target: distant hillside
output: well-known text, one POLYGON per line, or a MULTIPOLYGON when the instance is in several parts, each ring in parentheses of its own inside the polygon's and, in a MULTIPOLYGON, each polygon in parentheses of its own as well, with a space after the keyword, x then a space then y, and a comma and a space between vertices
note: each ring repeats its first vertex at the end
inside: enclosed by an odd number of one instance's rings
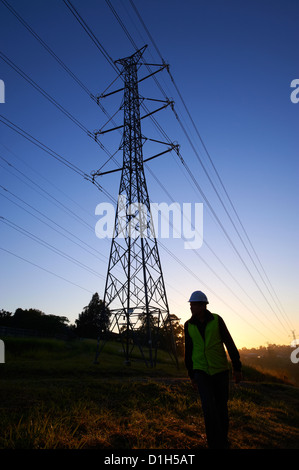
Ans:
POLYGON ((291 359, 291 354, 294 350, 294 347, 283 345, 281 346, 273 344, 273 345, 270 344, 266 347, 247 349, 243 348, 240 352, 241 359, 243 363, 265 373, 269 373, 283 380, 287 383, 291 383, 297 385, 299 388, 299 363, 293 363, 291 359))

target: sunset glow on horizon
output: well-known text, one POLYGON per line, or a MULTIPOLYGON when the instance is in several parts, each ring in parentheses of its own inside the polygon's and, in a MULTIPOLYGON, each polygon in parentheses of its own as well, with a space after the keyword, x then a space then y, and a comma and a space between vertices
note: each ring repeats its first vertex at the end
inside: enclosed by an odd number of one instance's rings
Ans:
MULTIPOLYGON (((169 236, 157 238, 170 313, 176 315, 182 324, 191 316, 188 300, 193 291, 202 290, 209 299, 208 309, 223 318, 238 348, 289 344, 299 332, 298 257, 298 139, 299 107, 294 80, 298 78, 298 5, 290 1, 212 2, 139 1, 136 6, 150 33, 150 37, 133 10, 119 0, 112 2, 131 36, 125 33, 106 3, 93 0, 73 3, 105 49, 105 55, 73 17, 64 2, 10 0, 0 4, 1 40, 0 82, 4 85, 0 111, 1 279, 1 309, 14 313, 17 308, 36 308, 48 314, 66 316, 72 325, 96 291, 103 299, 112 237, 100 238, 95 231, 100 218, 99 205, 116 205, 121 171, 97 177, 98 187, 91 183, 90 175, 101 167, 105 172, 122 166, 121 129, 101 135, 97 143, 93 133, 104 126, 121 126, 123 121, 123 91, 98 99, 103 92, 121 89, 122 84, 110 62, 134 53, 133 41, 138 48, 148 45, 144 53, 146 64, 161 64, 160 53, 168 68, 139 83, 139 92, 150 111, 159 107, 166 96, 174 104, 154 114, 158 127, 148 118, 142 119, 143 153, 149 198, 152 203, 188 209, 198 231, 196 243, 188 249, 181 219, 175 226, 181 235, 177 237, 170 226, 169 236), (180 149, 163 154, 167 137, 180 149), (202 217, 195 218, 195 208, 203 207, 202 217), (35 35, 21 22, 20 17, 34 30, 35 35), (149 159, 161 151, 161 157, 149 159)), ((138 76, 143 78, 158 67, 139 66, 138 76)), ((186 227, 190 236, 194 227, 186 227)))

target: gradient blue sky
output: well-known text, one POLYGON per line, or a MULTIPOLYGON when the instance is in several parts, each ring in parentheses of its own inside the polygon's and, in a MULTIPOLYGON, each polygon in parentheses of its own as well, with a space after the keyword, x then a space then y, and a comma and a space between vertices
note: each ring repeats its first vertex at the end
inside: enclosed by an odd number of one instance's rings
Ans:
MULTIPOLYGON (((150 172, 155 173, 175 202, 204 202, 204 245, 196 252, 184 249, 183 239, 160 240, 184 265, 180 264, 161 247, 160 253, 170 308, 183 322, 191 315, 187 301, 192 290, 203 290, 209 298, 211 310, 222 315, 238 347, 291 343, 291 329, 299 333, 298 310, 298 143, 299 105, 291 102, 291 80, 299 78, 298 59, 298 38, 299 3, 295 0, 208 1, 140 0, 135 4, 164 59, 169 64, 172 75, 267 275, 261 269, 221 187, 212 166, 167 72, 160 72, 157 77, 167 96, 175 101, 175 108, 192 142, 192 147, 170 108, 160 112, 156 118, 171 140, 179 143, 182 156, 243 260, 243 264, 175 154, 167 154, 149 163, 146 173, 150 197, 153 202, 172 202, 150 172), (254 265, 223 208, 199 161, 199 155, 255 261, 254 265)), ((11 253, 1 250, 0 308, 14 312, 16 308, 38 308, 46 313, 67 316, 72 324, 96 291, 102 298, 111 240, 100 240, 95 236, 96 206, 102 202, 110 202, 105 194, 0 122, 0 156, 13 165, 13 168, 0 158, 1 216, 90 268, 93 273, 54 253, 1 221, 0 246, 11 253), (39 265, 34 266, 14 255, 39 265)), ((5 104, 0 104, 0 114, 88 173, 98 169, 108 158, 97 144, 2 60, 0 60, 0 77, 5 83, 5 104)), ((94 95, 102 93, 116 77, 116 73, 74 18, 62 0, 8 0, 10 4, 94 95)), ((104 125, 107 119, 101 110, 11 13, 4 5, 0 3, 0 50, 33 80, 92 132, 104 125)), ((135 50, 106 2, 94 0, 72 1, 113 60, 131 55, 135 50)), ((148 63, 161 63, 160 58, 128 0, 112 0, 113 5, 138 47, 149 44, 144 56, 148 63)), ((139 85, 142 96, 163 99, 163 94, 152 78, 139 85)), ((120 173, 103 176, 99 182, 113 197, 117 196, 120 173)), ((122 135, 116 132, 101 137, 102 142, 112 154, 117 150, 122 135)), ((120 93, 101 102, 111 115, 120 107, 122 97, 120 93)), ((142 131, 145 136, 161 140, 161 136, 151 122, 143 120, 142 131)), ((161 151, 160 145, 145 143, 144 158, 161 151)), ((122 116, 120 111, 114 119, 121 124, 122 116)), ((116 157, 121 165, 122 156, 119 151, 116 157)), ((141 67, 140 77, 149 72, 141 67)), ((105 169, 116 168, 111 161, 105 169)), ((114 87, 122 85, 119 78, 114 87)), ((153 110, 156 104, 147 104, 153 110)))

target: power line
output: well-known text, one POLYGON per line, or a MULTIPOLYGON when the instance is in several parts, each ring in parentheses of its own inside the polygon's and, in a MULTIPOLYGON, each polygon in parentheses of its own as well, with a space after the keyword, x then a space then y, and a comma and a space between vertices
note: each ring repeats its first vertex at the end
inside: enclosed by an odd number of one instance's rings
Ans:
MULTIPOLYGON (((199 254, 198 250, 193 249, 194 254, 199 258, 207 267, 226 287, 243 305, 247 309, 255 316, 255 314, 236 294, 231 287, 227 285, 224 281, 216 272, 204 258, 199 254)), ((228 273, 248 297, 251 303, 254 304, 258 308, 260 308, 250 296, 237 280, 212 249, 209 244, 205 240, 205 244, 207 247, 214 255, 228 273)), ((147 170, 152 176, 173 203, 175 202, 173 198, 165 187, 156 176, 152 170, 147 166, 147 170)), ((260 322, 261 318, 256 317, 260 322)))
POLYGON ((133 2, 134 1, 129 0, 131 4, 131 5, 139 19, 142 25, 150 39, 152 43, 158 54, 164 63, 164 60, 153 38, 145 24, 142 18, 133 2))
MULTIPOLYGON (((28 179, 30 181, 38 187, 47 194, 50 194, 44 190, 40 186, 29 178, 22 172, 16 168, 0 155, 0 158, 8 165, 13 168, 28 179)), ((6 188, 2 187, 5 191, 9 191, 6 188)), ((10 192, 10 194, 11 194, 13 195, 14 194, 10 192)), ((17 197, 15 194, 14 197, 17 197)), ((56 200, 56 198, 53 199, 56 200)), ((31 208, 33 207, 31 206, 30 206, 31 208)), ((77 214, 72 214, 75 215, 77 214)), ((22 202, 24 202, 23 200, 22 202)), ((47 218, 48 220, 48 217, 47 218)))
MULTIPOLYGON (((179 155, 181 160, 187 171, 189 175, 204 198, 217 221, 224 232, 241 261, 250 275, 254 282, 280 323, 284 330, 284 326, 281 322, 273 308, 264 294, 242 257, 232 241, 220 220, 216 214, 208 200, 199 186, 197 181, 194 178, 189 168, 186 164, 181 156, 179 155)), ((106 0, 106 2, 112 11, 114 15, 129 39, 133 45, 135 49, 137 48, 136 44, 117 13, 109 0, 106 0)), ((182 126, 182 124, 178 117, 179 122, 182 126)), ((194 149, 195 149, 191 141, 190 141, 194 149)), ((186 138, 189 138, 188 134, 186 138)), ((213 184, 211 180, 209 181, 213 184)), ((212 186, 216 189, 214 185, 212 186)), ((163 63, 165 63, 163 59, 163 63)))
MULTIPOLYGON (((209 159, 217 176, 234 211, 250 245, 267 279, 270 284, 275 296, 278 298, 276 293, 272 286, 268 277, 256 253, 245 229, 227 191, 219 174, 205 145, 201 136, 188 109, 184 100, 168 67, 167 70, 187 113, 209 159)), ((261 279, 269 293, 272 299, 280 311, 281 311, 277 304, 277 303, 269 289, 260 271, 245 244, 238 230, 225 206, 222 199, 219 194, 216 187, 212 181, 195 148, 179 117, 173 108, 172 108, 180 125, 182 128, 199 161, 204 171, 217 195, 222 205, 235 229, 243 245, 255 267, 261 279)), ((130 0, 131 5, 143 26, 163 63, 165 63, 162 54, 145 24, 132 0, 130 0)))
MULTIPOLYGON (((64 237, 76 245, 81 249, 85 251, 101 261, 109 259, 101 253, 99 253, 96 249, 92 247, 76 236, 75 236, 70 232, 63 227, 52 220, 47 216, 36 209, 31 205, 25 202, 24 198, 20 198, 7 189, 0 185, 1 189, 7 192, 20 201, 25 204, 36 212, 40 214, 49 221, 59 227, 67 233, 71 235, 81 242, 84 246, 85 245, 94 251, 94 253, 77 242, 72 239, 64 233, 56 229, 36 215, 31 212, 23 207, 22 206, 3 194, 0 193, 0 195, 24 211, 35 218, 60 235, 64 237), (101 255, 101 259, 98 255, 101 255)), ((35 184, 35 182, 33 181, 8 162, 4 158, 0 156, 6 163, 31 181, 35 184)), ((166 284, 177 292, 177 287, 173 287, 168 283, 166 284)), ((53 184, 49 180, 48 183, 53 184)), ((4 166, 0 165, 4 168, 4 166)), ((44 175, 38 175, 43 176, 44 175)))
POLYGON ((109 118, 109 115, 99 100, 88 88, 68 66, 64 62, 49 46, 33 29, 21 16, 6 0, 1 0, 3 3, 20 22, 37 40, 46 50, 58 63, 68 74, 71 78, 77 82, 77 83, 88 95, 100 108, 105 115, 109 118))
POLYGON ((63 1, 68 8, 79 23, 86 32, 92 41, 99 50, 104 57, 116 72, 119 74, 119 72, 117 66, 115 65, 113 60, 95 35, 90 28, 83 19, 79 13, 69 0, 63 0, 63 1))
MULTIPOLYGON (((109 7, 120 25, 136 51, 139 49, 129 32, 125 25, 117 13, 115 9, 111 3, 110 0, 106 0, 106 2, 109 7)), ((155 76, 153 76, 154 81, 155 79, 156 84, 166 99, 168 99, 163 89, 155 76)), ((149 65, 145 63, 145 59, 142 57, 141 59, 146 66, 149 71, 151 70, 149 65)), ((163 59, 163 64, 166 68, 166 64, 164 60, 163 59)))
POLYGON ((93 292, 69 280, 35 263, 10 251, 2 247, 0 247, 1 250, 21 260, 38 268, 52 275, 69 283, 92 294, 93 294, 93 292))
MULTIPOLYGON (((30 84, 36 89, 53 104, 77 125, 90 137, 94 140, 109 157, 108 161, 114 157, 104 146, 98 139, 94 139, 94 135, 80 122, 35 82, 3 53, 0 53, 2 59, 9 65, 30 84)), ((109 116, 107 112, 100 102, 98 98, 93 95, 88 89, 54 52, 41 38, 33 29, 16 11, 6 0, 1 0, 3 3, 11 12, 52 56, 63 68, 97 104, 108 118, 109 116)), ((111 58, 101 45, 97 39, 80 16, 77 11, 70 2, 65 2, 74 15, 89 35, 96 43, 106 59, 113 62, 111 58)))
MULTIPOLYGON (((244 242, 243 238, 241 236, 239 231, 236 226, 225 205, 216 187, 208 173, 202 161, 199 156, 197 151, 185 129, 180 119, 177 114, 177 118, 190 144, 199 160, 201 165, 217 196, 232 224, 235 229, 238 236, 242 244, 251 260, 257 271, 261 279, 275 304, 277 305, 276 301, 274 300, 273 296, 264 280, 258 267, 244 242)), ((247 270, 270 307, 275 315, 276 315, 280 323, 282 324, 276 313, 265 296, 260 287, 255 280, 255 277, 251 273, 248 268, 246 264, 245 265, 243 259, 240 258, 244 265, 247 270)), ((188 170, 189 173, 194 182, 195 180, 194 176, 192 172, 188 170)), ((240 257, 239 251, 234 248, 238 255, 240 257)), ((213 212, 215 217, 214 210, 213 212)))
MULTIPOLYGON (((76 239, 89 248, 91 248, 96 254, 92 253, 83 246, 71 239, 67 236, 56 229, 55 229, 35 215, 28 211, 18 204, 13 201, 8 197, 0 193, 0 195, 4 197, 12 202, 22 209, 29 213, 42 222, 71 241, 77 245, 81 248, 88 252, 102 261, 108 260, 106 259, 108 258, 85 242, 68 230, 63 227, 59 224, 54 221, 37 209, 28 203, 24 201, 24 198, 20 198, 6 188, 1 185, 0 184, 0 188, 7 193, 11 194, 15 198, 32 209, 63 230, 67 233, 71 235, 76 239)), ((60 203, 64 211, 69 213, 72 217, 77 219, 81 224, 90 229, 94 234, 94 228, 85 222, 85 220, 79 217, 72 211, 59 201, 29 178, 25 174, 21 172, 10 164, 4 158, 0 156, 1 159, 5 161, 8 165, 12 167, 30 181, 53 199, 59 203, 60 203)), ((0 164, 4 169, 3 165, 0 164)))
POLYGON ((40 194, 48 200, 49 200, 58 207, 59 207, 67 213, 78 220, 81 223, 89 228, 91 227, 85 220, 80 217, 73 211, 43 188, 34 181, 19 170, 13 165, 6 160, 5 158, 0 155, 0 159, 2 160, 10 167, 20 174, 34 185, 34 188, 28 183, 18 176, 14 174, 7 168, 0 164, 0 166, 9 172, 22 181, 37 192, 39 194, 40 194))
MULTIPOLYGON (((234 212, 255 256, 276 298, 280 305, 280 308, 277 303, 274 299, 260 272, 248 251, 246 247, 245 247, 261 278, 274 302, 280 311, 283 309, 275 290, 272 285, 268 276, 256 252, 245 228, 227 191, 220 175, 202 138, 180 91, 168 66, 167 70, 173 84, 180 98, 190 120, 200 141, 220 183, 234 212)), ((136 14, 144 28, 162 62, 164 62, 163 57, 155 41, 147 27, 133 1, 134 0, 130 0, 131 5, 136 14)), ((196 154, 202 165, 202 163, 196 151, 196 154)), ((203 165, 202 166, 205 172, 205 169, 203 165)), ((220 201, 222 199, 219 197, 220 201)), ((284 312, 285 316, 287 314, 284 312)))
MULTIPOLYGON (((283 328, 285 328, 271 305, 258 284, 255 279, 239 252, 228 233, 213 208, 209 201, 189 167, 186 162, 178 151, 177 152, 181 162, 186 170, 193 183, 205 201, 217 222, 236 253, 249 274, 258 289, 283 328)), ((170 143, 170 139, 160 126, 157 126, 165 139, 170 143)))
POLYGON ((263 333, 250 323, 236 311, 230 306, 215 292, 203 281, 188 267, 173 253, 163 244, 159 240, 159 246, 161 246, 168 254, 170 256, 187 271, 190 275, 198 280, 202 285, 206 285, 211 292, 212 292, 214 296, 220 299, 223 304, 224 304, 232 311, 244 321, 251 327, 261 334, 266 338, 266 337, 263 333))
MULTIPOLYGON (((7 192, 31 208, 38 213, 45 217, 45 218, 64 230, 74 236, 74 235, 69 232, 58 224, 53 221, 47 216, 46 216, 36 209, 31 205, 27 203, 22 199, 17 196, 2 186, 0 186, 3 190, 7 192)), ((172 254, 170 250, 165 247, 161 242, 159 242, 162 248, 177 262, 187 270, 194 278, 198 278, 198 276, 189 268, 181 261, 174 255, 172 254)), ((14 202, 14 204, 15 204, 28 212, 32 215, 34 215, 31 213, 14 202)), ((1 194, 2 196, 6 197, 6 199, 10 200, 10 198, 1 194)), ((41 219, 35 216, 33 216, 40 220, 44 223, 41 219)), ((54 230, 50 225, 46 223, 46 226, 47 225, 54 230)), ((226 302, 222 299, 221 299, 224 304, 226 304, 226 302)), ((81 241, 81 242, 88 246, 86 243, 81 241)), ((70 240, 74 243, 78 244, 72 240, 70 240)), ((234 311, 235 310, 230 307, 230 309, 234 311)), ((77 237, 74 237, 79 240, 81 240, 77 237)), ((79 245, 81 249, 82 248, 85 248, 83 247, 79 245)), ((214 294, 218 297, 219 297, 216 293, 214 294)), ((240 316, 236 311, 235 313, 240 316)), ((1 158, 5 161, 5 159, 1 158)), ((200 282, 204 282, 202 281, 200 280, 200 282)), ((61 235, 65 236, 64 234, 61 235)))
POLYGON ((115 203, 115 199, 103 188, 96 182, 92 178, 89 174, 86 173, 68 160, 50 148, 15 124, 11 121, 6 118, 2 115, 0 115, 0 121, 8 127, 26 139, 64 165, 73 171, 78 174, 86 180, 92 183, 110 199, 115 203))
POLYGON ((13 62, 2 52, 0 50, 0 58, 4 61, 18 73, 22 77, 32 86, 38 91, 49 101, 53 104, 63 113, 79 127, 88 135, 91 137, 92 135, 88 129, 61 105, 52 97, 44 90, 13 62))
MULTIPOLYGON (((200 281, 204 286, 205 284, 212 293, 222 301, 223 304, 228 305, 225 301, 219 297, 219 295, 215 292, 203 281, 184 263, 175 255, 160 241, 158 241, 159 246, 170 256, 185 269, 188 273, 192 275, 192 277, 200 281)), ((246 306, 247 309, 255 316, 257 320, 261 322, 266 329, 270 330, 271 328, 263 323, 261 319, 257 316, 246 306)), ((257 329, 252 325, 246 320, 237 312, 231 307, 228 308, 236 314, 241 318, 253 328, 257 329)), ((216 277, 220 278, 210 266, 208 266, 212 271, 216 277)), ((206 266, 208 264, 200 257, 198 253, 194 250, 195 254, 201 258, 205 262, 206 266)), ((157 177, 153 175, 160 185, 161 184, 157 177)), ((250 298, 251 303, 255 304, 254 300, 250 298)), ((147 165, 147 169, 153 174, 148 166, 147 165)), ((168 196, 172 199, 168 192, 167 191, 168 196)), ((236 295, 235 293, 233 294, 242 302, 236 295)), ((221 278, 220 281, 224 282, 221 278)), ((275 331, 274 334, 278 334, 275 331)), ((231 289, 228 287, 229 291, 231 289)), ((258 306, 256 307, 261 309, 258 306)))
POLYGON ((68 260, 80 267, 100 278, 105 279, 103 275, 97 272, 64 252, 45 241, 28 231, 4 217, 0 215, 0 221, 10 227, 27 237, 33 240, 51 251, 68 260))
POLYGON ((89 175, 72 163, 45 145, 28 133, 8 119, 4 116, 0 114, 0 122, 1 122, 32 143, 47 153, 61 163, 84 178, 88 180, 90 179, 89 175))
POLYGON ((82 82, 66 65, 56 54, 45 42, 33 29, 21 16, 6 0, 1 0, 2 2, 9 10, 18 20, 37 40, 52 56, 64 69, 78 84, 91 98, 95 98, 89 89, 82 82))
MULTIPOLYGON (((42 179, 65 197, 74 204, 82 211, 86 212, 90 215, 86 210, 86 208, 83 208, 81 204, 80 204, 70 196, 70 194, 65 192, 59 187, 53 183, 53 181, 45 177, 45 175, 40 172, 35 168, 28 164, 28 162, 21 158, 15 153, 5 145, 2 142, 1 144, 6 151, 28 168, 32 172, 38 177, 38 180, 42 179)), ((10 162, 8 162, 3 156, 1 157, 7 164, 7 165, 11 167, 21 174, 27 179, 30 181, 32 181, 29 177, 22 172, 14 165, 10 162)), ((36 184, 35 182, 32 183, 36 184)))
MULTIPOLYGON (((64 2, 65 4, 67 3, 65 2, 64 2)), ((111 57, 110 58, 112 61, 111 57)), ((6 1, 5 3, 7 3, 6 1)), ((68 3, 70 3, 69 1, 68 3)), ((86 23, 85 22, 85 24, 86 24, 86 23)))
POLYGON ((106 0, 106 2, 116 18, 119 23, 122 27, 125 32, 125 33, 130 41, 133 45, 136 51, 138 48, 132 37, 127 29, 119 16, 113 6, 109 0, 106 0))
MULTIPOLYGON (((86 269, 92 273, 104 279, 102 275, 89 268, 63 252, 56 248, 29 232, 5 218, 0 216, 0 220, 10 226, 24 235, 25 235, 44 246, 65 258, 86 269)), ((159 243, 164 250, 178 262, 179 261, 163 244, 159 242, 159 243)), ((18 197, 12 193, 5 188, 1 187, 4 189, 15 197, 18 197)), ((189 268, 188 271, 194 277, 195 275, 189 268)), ((28 205, 35 210, 33 207, 22 200, 22 202, 28 205)), ((185 263, 180 262, 181 265, 186 268, 185 263)), ((44 216, 49 220, 51 220, 48 216, 44 216)), ((255 328, 251 324, 247 322, 251 327, 255 328)), ((37 217, 40 221, 44 223, 41 219, 37 217)), ((52 228, 49 224, 45 224, 52 228)), ((222 299, 221 299, 224 303, 226 302, 222 299)), ((79 245, 83 249, 85 248, 79 245)), ((19 207, 23 208, 17 204, 19 207)), ((72 239, 71 241, 75 243, 72 239)), ((215 293, 216 297, 218 295, 215 293)), ((235 312, 237 315, 239 313, 235 312)))
MULTIPOLYGON (((265 328, 269 330, 270 329, 269 325, 265 325, 261 318, 254 313, 242 300, 231 287, 227 285, 227 284, 216 272, 204 259, 198 252, 197 250, 193 249, 193 253, 201 260, 214 275, 217 278, 222 282, 225 286, 239 301, 263 326, 265 328)), ((257 309, 261 311, 260 307, 256 303, 242 287, 238 282, 232 275, 230 272, 221 261, 206 242, 205 243, 210 250, 216 256, 218 260, 239 286, 248 297, 250 301, 250 304, 256 305, 257 309)), ((173 202, 175 201, 166 189, 150 169, 151 168, 147 168, 155 179, 171 200, 173 202)), ((203 281, 199 279, 197 275, 193 273, 193 276, 197 278, 202 284, 207 286, 211 290, 209 286, 203 281)), ((212 291, 214 295, 220 299, 223 303, 227 305, 227 303, 222 299, 216 293, 212 291)), ((230 307, 238 316, 240 316, 235 310, 230 307)), ((189 272, 191 271, 190 268, 184 268, 189 272)), ((166 249, 163 244, 161 248, 166 249)), ((182 262, 179 264, 184 265, 182 262)), ((173 227, 173 224, 170 225, 173 227)), ((174 259, 178 257, 174 257, 174 259)))
POLYGON ((192 172, 184 160, 182 162, 186 169, 190 177, 204 199, 216 220, 220 226, 229 242, 246 270, 256 286, 266 302, 274 314, 284 330, 285 328, 277 314, 268 300, 252 273, 244 260, 239 251, 236 247, 232 239, 229 235, 223 224, 220 220, 213 208, 200 187, 192 172))
POLYGON ((23 71, 3 53, 0 50, 0 58, 4 61, 18 73, 23 78, 40 93, 66 116, 74 123, 88 136, 93 139, 110 158, 114 157, 104 146, 98 139, 94 139, 94 135, 76 118, 59 103, 34 81, 23 71))
POLYGON ((68 234, 63 233, 50 225, 50 224, 23 207, 19 204, 11 199, 5 194, 0 194, 3 197, 11 202, 15 205, 23 210, 50 228, 81 248, 82 249, 89 253, 94 257, 98 258, 102 262, 107 260, 107 257, 106 257, 100 253, 94 248, 85 242, 68 230, 47 216, 27 202, 22 198, 19 197, 9 190, 1 185, 0 184, 0 188, 7 193, 11 195, 16 199, 24 204, 43 217, 54 225, 68 234), (81 243, 81 245, 68 236, 70 235, 81 243), (82 245, 82 244, 91 249, 93 253, 82 245), (101 255, 101 257, 98 256, 101 255))

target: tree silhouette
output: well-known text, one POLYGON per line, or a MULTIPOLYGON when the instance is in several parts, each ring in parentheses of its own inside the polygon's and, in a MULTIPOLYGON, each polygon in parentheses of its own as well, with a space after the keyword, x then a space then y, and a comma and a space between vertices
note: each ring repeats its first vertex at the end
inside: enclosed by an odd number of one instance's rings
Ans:
POLYGON ((97 338, 100 333, 105 333, 108 331, 110 322, 110 313, 109 309, 105 307, 104 303, 99 297, 98 293, 95 293, 92 298, 89 304, 83 310, 76 321, 76 329, 79 336, 89 338, 97 338))
POLYGON ((169 318, 166 322, 159 325, 157 317, 151 316, 150 315, 149 319, 145 313, 141 313, 139 316, 140 327, 137 330, 137 337, 140 344, 147 344, 149 339, 148 335, 149 333, 149 327, 151 331, 151 337, 154 344, 158 344, 160 349, 171 350, 173 346, 173 341, 174 341, 178 353, 181 354, 183 353, 184 341, 184 327, 180 324, 180 320, 175 314, 171 314, 169 318))
POLYGON ((14 314, 1 310, 0 313, 0 325, 13 328, 19 328, 27 330, 34 330, 37 332, 41 332, 48 335, 65 334, 69 333, 69 328, 66 324, 70 322, 65 316, 47 315, 43 312, 41 310, 32 308, 28 309, 17 308, 14 314))

